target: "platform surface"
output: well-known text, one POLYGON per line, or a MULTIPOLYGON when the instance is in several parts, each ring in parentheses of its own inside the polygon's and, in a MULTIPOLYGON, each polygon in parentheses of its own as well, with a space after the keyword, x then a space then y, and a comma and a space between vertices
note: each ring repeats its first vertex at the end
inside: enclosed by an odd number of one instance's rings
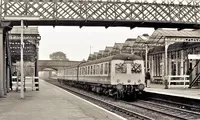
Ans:
POLYGON ((0 120, 122 120, 123 118, 113 113, 106 111, 106 110, 94 105, 71 94, 53 85, 42 80, 40 80, 40 91, 27 91, 25 94, 25 99, 20 99, 20 94, 16 92, 10 92, 7 96, 6 98, 0 98, 0 120))
POLYGON ((161 94, 175 96, 194 99, 200 100, 200 89, 190 88, 192 89, 188 88, 175 88, 165 89, 165 86, 162 84, 150 84, 150 88, 145 88, 145 91, 148 92, 161 94))

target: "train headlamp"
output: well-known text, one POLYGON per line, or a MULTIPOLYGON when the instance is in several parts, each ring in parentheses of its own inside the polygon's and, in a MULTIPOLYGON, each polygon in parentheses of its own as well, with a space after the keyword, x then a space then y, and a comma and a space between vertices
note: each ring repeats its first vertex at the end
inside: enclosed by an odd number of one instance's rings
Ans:
POLYGON ((138 82, 139 83, 142 81, 139 79, 138 82))
POLYGON ((121 84, 117 84, 116 88, 118 89, 116 90, 122 90, 123 89, 123 85, 121 84))
POLYGON ((143 90, 145 88, 144 84, 139 84, 138 87, 139 90, 143 90))
POLYGON ((129 83, 132 81, 130 79, 126 81, 129 83))

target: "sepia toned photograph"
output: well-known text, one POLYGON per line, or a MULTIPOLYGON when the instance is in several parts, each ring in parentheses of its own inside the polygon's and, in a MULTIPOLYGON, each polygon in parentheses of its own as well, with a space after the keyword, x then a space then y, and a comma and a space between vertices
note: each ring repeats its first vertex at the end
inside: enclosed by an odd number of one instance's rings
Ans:
POLYGON ((0 120, 200 120, 200 0, 0 0, 0 120))

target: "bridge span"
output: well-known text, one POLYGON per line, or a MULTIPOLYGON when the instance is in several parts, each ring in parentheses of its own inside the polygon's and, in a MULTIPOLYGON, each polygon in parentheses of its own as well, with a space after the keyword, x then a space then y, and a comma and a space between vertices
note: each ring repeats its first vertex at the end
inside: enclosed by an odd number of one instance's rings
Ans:
POLYGON ((75 61, 61 60, 38 60, 38 69, 39 71, 43 71, 45 68, 49 68, 55 70, 56 71, 62 69, 63 69, 72 65, 77 65, 82 61, 75 61))
POLYGON ((189 28, 200 28, 200 3, 197 1, 181 1, 177 3, 170 1, 164 1, 164 0, 160 3, 154 2, 150 3, 146 2, 132 2, 128 1, 124 2, 118 1, 97 1, 71 0, 25 0, 1 0, 2 2, 0 6, 1 20, 6 21, 10 21, 6 18, 11 17, 19 17, 11 23, 14 25, 20 25, 21 16, 38 17, 38 19, 34 20, 29 20, 24 23, 27 25, 36 25, 43 26, 47 25, 60 26, 103 26, 107 27, 112 26, 123 26, 132 28, 137 27, 143 27, 166 28, 176 28, 180 29, 189 28))

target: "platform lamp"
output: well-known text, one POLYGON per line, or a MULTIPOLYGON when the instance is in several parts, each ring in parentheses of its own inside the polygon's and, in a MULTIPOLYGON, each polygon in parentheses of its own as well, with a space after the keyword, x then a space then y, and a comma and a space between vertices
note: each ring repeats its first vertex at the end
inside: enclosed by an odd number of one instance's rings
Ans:
POLYGON ((39 17, 27 16, 4 16, 2 20, 3 21, 8 21, 12 23, 13 22, 21 22, 21 67, 20 65, 21 73, 21 87, 20 96, 22 100, 24 97, 24 82, 23 84, 24 78, 24 73, 23 62, 24 64, 23 57, 23 49, 24 45, 23 38, 24 25, 24 21, 34 21, 39 20, 39 17))

